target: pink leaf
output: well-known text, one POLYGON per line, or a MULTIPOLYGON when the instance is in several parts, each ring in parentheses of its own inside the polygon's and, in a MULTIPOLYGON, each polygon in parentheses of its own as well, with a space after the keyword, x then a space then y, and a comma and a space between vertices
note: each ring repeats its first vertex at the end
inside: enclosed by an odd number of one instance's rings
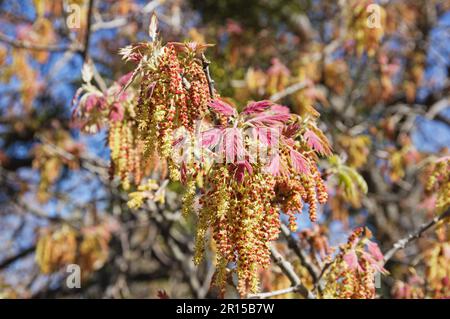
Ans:
POLYGON ((343 256, 343 259, 346 263, 350 269, 355 270, 360 270, 361 268, 358 262, 358 259, 355 250, 350 250, 348 253, 343 256))
POLYGON ((279 114, 290 114, 290 111, 288 107, 282 105, 276 104, 275 104, 271 106, 270 110, 272 113, 279 114))
POLYGON ((111 110, 109 115, 111 120, 116 121, 120 121, 123 119, 124 115, 124 110, 123 106, 119 103, 118 102, 114 102, 112 105, 111 110))
POLYGON ((126 74, 119 78, 118 82, 122 87, 126 85, 131 79, 133 75, 133 72, 130 72, 126 74))
POLYGON ((319 153, 322 154, 326 153, 325 149, 319 137, 311 130, 307 130, 304 135, 304 137, 307 143, 307 145, 319 153))
POLYGON ((307 160, 305 159, 303 155, 296 151, 292 149, 291 148, 290 154, 292 165, 295 170, 300 173, 305 174, 309 174, 309 169, 307 160))
POLYGON ((85 109, 88 113, 89 112, 96 108, 98 103, 98 96, 95 95, 95 94, 91 94, 87 97, 85 105, 85 109))
POLYGON ((228 163, 233 163, 236 161, 243 159, 244 155, 244 149, 242 133, 240 129, 236 128, 227 128, 224 133, 223 145, 222 149, 225 149, 226 161, 228 163))
POLYGON ((218 113, 227 117, 234 116, 237 114, 235 108, 234 108, 230 105, 222 100, 218 99, 216 99, 211 101, 208 105, 211 108, 217 113, 218 113))
POLYGON ((253 102, 249 103, 244 109, 242 113, 244 114, 248 114, 259 113, 265 110, 270 107, 273 103, 272 102, 267 100, 262 100, 264 101, 253 102))
POLYGON ((212 148, 216 146, 218 143, 220 139, 221 135, 221 129, 215 128, 213 128, 208 130, 201 133, 201 145, 204 147, 212 148))
POLYGON ((253 169, 249 162, 245 160, 246 161, 241 161, 237 163, 237 167, 235 175, 236 180, 240 183, 242 183, 244 179, 245 173, 246 170, 250 175, 253 173, 253 169))
POLYGON ((281 114, 270 114, 262 113, 262 114, 252 118, 247 121, 247 123, 251 123, 255 125, 256 126, 264 126, 273 127, 282 125, 284 123, 290 119, 290 114, 283 113, 281 114))
POLYGON ((385 258, 384 257, 382 253, 377 244, 371 241, 369 241, 367 245, 368 251, 377 261, 381 261, 385 258))
POLYGON ((267 146, 274 146, 278 145, 280 136, 279 130, 274 128, 260 127, 256 127, 254 130, 254 137, 258 139, 259 142, 267 146))
POLYGON ((376 260, 373 256, 366 252, 362 252, 363 256, 367 259, 372 268, 373 268, 377 271, 385 274, 389 272, 382 266, 382 262, 376 260))
POLYGON ((95 94, 96 93, 85 94, 86 98, 82 104, 83 104, 84 110, 87 112, 95 111, 99 111, 105 109, 106 107, 106 102, 103 96, 95 94))
POLYGON ((266 171, 272 175, 274 176, 278 176, 280 172, 280 157, 278 153, 277 153, 273 155, 269 164, 266 168, 266 171))

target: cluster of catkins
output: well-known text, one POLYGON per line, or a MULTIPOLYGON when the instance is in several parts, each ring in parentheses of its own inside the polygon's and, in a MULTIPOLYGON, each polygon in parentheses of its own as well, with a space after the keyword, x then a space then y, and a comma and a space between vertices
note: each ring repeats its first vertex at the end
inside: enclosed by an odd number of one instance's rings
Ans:
POLYGON ((83 276, 87 275, 93 271, 102 267, 108 258, 109 252, 110 230, 107 224, 84 228, 79 232, 69 225, 65 224, 58 228, 46 228, 41 230, 39 236, 37 243, 35 259, 42 272, 46 274, 52 273, 58 271, 61 267, 76 263, 83 269, 83 276))
POLYGON ((115 175, 119 178, 122 188, 126 190, 130 189, 131 185, 139 185, 143 177, 148 175, 152 170, 152 161, 148 158, 144 156, 145 143, 140 137, 140 133, 138 129, 138 125, 135 102, 136 92, 132 89, 126 89, 133 74, 128 74, 122 77, 104 92, 100 91, 92 82, 93 78, 92 68, 87 64, 83 69, 83 77, 84 83, 77 93, 76 97, 73 101, 77 103, 72 114, 76 123, 84 133, 96 133, 105 126, 109 126, 107 142, 110 149, 111 165, 111 178, 115 175))
MULTIPOLYGON (((328 155, 330 151, 325 136, 315 127, 313 118, 304 119, 290 113, 286 107, 267 101, 251 102, 239 113, 234 107, 222 100, 216 99, 209 104, 212 112, 222 119, 221 124, 202 132, 201 145, 211 151, 216 161, 205 171, 204 184, 199 197, 199 222, 197 228, 195 263, 201 260, 208 228, 212 227, 212 235, 217 245, 218 273, 225 273, 226 266, 235 263, 239 280, 238 289, 242 296, 249 291, 256 292, 259 286, 257 268, 268 266, 270 259, 269 243, 277 238, 280 230, 280 213, 288 214, 291 230, 297 230, 296 215, 302 212, 304 203, 308 204, 309 214, 312 221, 317 220, 317 203, 325 203, 327 199, 326 188, 316 165, 317 153, 328 155)), ((217 276, 218 285, 223 287, 224 276, 217 276)))
MULTIPOLYGON (((301 213, 306 202, 312 222, 317 219, 317 204, 327 202, 327 192, 317 165, 319 155, 327 156, 331 154, 327 139, 316 125, 317 113, 302 116, 291 114, 288 108, 268 101, 251 102, 240 111, 220 98, 213 98, 204 62, 200 57, 204 46, 193 43, 169 43, 164 45, 156 39, 154 29, 151 33, 152 42, 135 44, 120 50, 125 60, 136 63, 136 68, 127 78, 116 83, 111 92, 100 93, 88 85, 83 86, 85 94, 81 97, 77 113, 91 127, 108 121, 113 173, 124 181, 133 181, 137 185, 145 182, 147 162, 155 155, 167 163, 171 179, 180 181, 187 187, 183 199, 183 211, 186 215, 194 211, 198 216, 196 240, 195 263, 201 262, 209 229, 216 244, 217 260, 216 284, 223 288, 227 266, 235 269, 239 279, 238 289, 242 295, 258 291, 258 269, 268 265, 270 261, 269 243, 277 238, 280 226, 280 213, 288 214, 292 230, 296 230, 296 214, 301 213), (86 103, 90 95, 101 101, 96 108, 89 107, 95 119, 93 124, 86 103), (181 160, 175 160, 181 151, 185 153, 181 160)), ((136 206, 141 200, 134 200, 131 205, 136 206)))
POLYGON ((437 193, 436 202, 436 207, 438 210, 438 212, 443 212, 450 207, 450 157, 446 156, 441 158, 434 163, 431 167, 432 171, 427 181, 426 188, 427 193, 437 193))
POLYGON ((385 10, 373 0, 351 0, 347 6, 348 26, 348 37, 355 42, 356 51, 359 56, 365 51, 370 56, 374 56, 380 45, 384 32, 386 16, 385 10))
POLYGON ((347 243, 342 245, 338 254, 327 269, 323 276, 324 280, 327 284, 321 293, 321 298, 354 299, 372 299, 376 297, 375 284, 375 277, 376 273, 386 273, 387 271, 383 268, 384 258, 377 244, 371 241, 372 234, 368 228, 356 228, 349 237, 347 243))

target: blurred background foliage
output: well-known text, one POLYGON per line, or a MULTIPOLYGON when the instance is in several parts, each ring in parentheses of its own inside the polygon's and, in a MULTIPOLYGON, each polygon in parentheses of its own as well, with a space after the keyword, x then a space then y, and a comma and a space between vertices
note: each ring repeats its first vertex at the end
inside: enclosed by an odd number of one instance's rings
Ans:
MULTIPOLYGON (((298 232, 287 235, 304 254, 299 254, 283 236, 277 246, 311 290, 317 283, 317 273, 334 253, 331 248, 345 242, 354 227, 367 225, 384 252, 389 251, 393 243, 417 229, 420 225, 447 211, 449 203, 448 164, 450 140, 449 83, 450 2, 442 0, 344 1, 238 0, 151 0, 54 0, 0 0, 0 232, 0 297, 164 297, 214 297, 218 294, 209 286, 214 273, 214 245, 208 248, 206 261, 197 269, 192 263, 194 218, 185 220, 180 217, 181 186, 165 182, 166 168, 157 158, 151 170, 156 184, 143 209, 133 210, 126 205, 128 197, 108 174, 109 151, 105 145, 105 131, 89 136, 81 133, 71 120, 72 100, 81 82, 81 70, 84 62, 93 62, 95 83, 103 90, 133 68, 121 60, 117 50, 131 43, 148 40, 147 33, 151 12, 157 13, 163 38, 168 41, 190 41, 215 44, 206 51, 217 91, 240 107, 252 100, 270 99, 288 106, 299 115, 320 112, 320 126, 330 140, 336 156, 323 163, 323 176, 328 177, 329 203, 321 208, 319 223, 314 225, 300 218, 298 232), (83 288, 71 290, 65 286, 65 266, 72 263, 83 265, 83 288), (369 28, 367 6, 374 3, 380 4, 379 28, 369 28), (71 5, 79 5, 79 26, 71 29, 66 23, 70 17, 71 5)), ((448 226, 439 221, 438 227, 405 249, 396 252, 385 266, 391 275, 382 277, 382 287, 376 291, 383 297, 450 297, 450 263, 448 226)), ((286 288, 291 284, 275 265, 261 274, 263 291, 286 288)), ((226 296, 235 297, 235 278, 230 277, 226 296)), ((282 297, 300 297, 295 292, 282 297)))

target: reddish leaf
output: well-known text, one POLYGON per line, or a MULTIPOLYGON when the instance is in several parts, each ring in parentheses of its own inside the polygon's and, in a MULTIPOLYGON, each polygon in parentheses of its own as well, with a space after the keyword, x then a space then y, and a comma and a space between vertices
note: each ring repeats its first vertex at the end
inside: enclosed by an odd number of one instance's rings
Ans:
POLYGON ((158 290, 157 295, 158 298, 161 299, 170 299, 170 298, 166 291, 164 290, 158 290))
POLYGON ((343 259, 346 263, 350 269, 355 270, 361 270, 361 268, 358 262, 358 259, 355 250, 351 250, 343 256, 343 259))
POLYGON ((234 116, 237 114, 235 108, 234 108, 230 105, 222 100, 218 99, 216 99, 211 101, 208 105, 211 108, 217 113, 218 113, 227 117, 234 116))
POLYGON ((273 104, 272 102, 267 100, 262 100, 264 101, 253 102, 249 103, 244 109, 242 113, 244 114, 248 114, 259 113, 267 109, 273 104))
POLYGON ((280 173, 280 157, 278 153, 277 153, 273 155, 268 166, 266 167, 266 171, 272 175, 274 176, 278 176, 280 173))
POLYGON ((309 174, 309 169, 307 160, 305 159, 303 155, 296 151, 292 149, 291 149, 290 153, 291 161, 293 168, 298 172, 304 174, 309 174))
POLYGON ((300 125, 297 123, 293 124, 290 124, 283 128, 283 135, 287 137, 291 137, 295 135, 299 130, 300 129, 300 125))
POLYGON ((201 143, 202 147, 206 147, 211 148, 215 147, 218 143, 222 134, 222 130, 217 128, 213 128, 208 130, 201 133, 201 143))
POLYGON ((244 179, 245 173, 246 170, 249 174, 251 174, 253 173, 253 169, 249 162, 247 161, 241 161, 237 163, 237 167, 235 175, 236 180, 240 183, 242 183, 244 179))
POLYGON ((290 119, 290 114, 286 113, 276 114, 270 114, 262 113, 262 114, 252 118, 247 121, 247 123, 251 123, 256 126, 261 126, 274 127, 282 125, 284 123, 290 119))
POLYGON ((244 155, 244 149, 242 133, 240 129, 236 128, 229 128, 225 130, 222 143, 222 150, 225 150, 226 162, 229 163, 233 163, 236 161, 243 159, 244 155))
POLYGON ((304 134, 304 137, 309 147, 321 154, 326 154, 327 152, 322 144, 322 142, 318 136, 311 130, 307 130, 304 134))
POLYGON ((120 121, 123 119, 124 115, 124 110, 123 106, 119 103, 118 102, 114 102, 112 105, 111 110, 109 115, 111 120, 114 121, 120 121))
POLYGON ((369 241, 367 245, 368 249, 368 251, 377 261, 381 261, 385 258, 384 257, 382 253, 377 244, 371 241, 369 241))

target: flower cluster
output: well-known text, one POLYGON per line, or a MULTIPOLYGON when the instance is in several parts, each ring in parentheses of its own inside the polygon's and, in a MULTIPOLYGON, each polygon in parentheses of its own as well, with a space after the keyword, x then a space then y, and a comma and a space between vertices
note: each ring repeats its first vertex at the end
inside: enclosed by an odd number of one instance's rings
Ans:
POLYGON ((254 292, 258 290, 258 280, 257 269, 268 265, 270 258, 269 243, 277 238, 280 226, 280 212, 289 215, 291 230, 296 230, 296 214, 302 212, 304 203, 308 204, 310 219, 315 222, 317 215, 317 203, 325 203, 327 199, 326 189, 316 164, 317 154, 330 155, 328 143, 322 132, 316 128, 313 118, 304 118, 291 114, 286 107, 267 101, 251 102, 239 113, 233 106, 221 99, 216 99, 209 104, 213 114, 221 118, 222 124, 204 131, 201 137, 201 145, 211 152, 212 164, 204 173, 204 186, 201 190, 199 201, 199 222, 197 229, 195 262, 199 264, 203 251, 207 230, 211 227, 213 237, 217 245, 218 273, 223 272, 228 264, 235 264, 239 280, 238 288, 242 296, 249 291, 254 292))
POLYGON ((418 276, 414 268, 410 267, 409 272, 411 273, 406 282, 404 281, 397 280, 394 284, 391 290, 392 296, 397 299, 424 299, 425 295, 423 287, 424 281, 422 277, 418 276))
POLYGON ((188 43, 183 46, 172 42, 162 47, 161 42, 156 41, 144 44, 140 43, 126 48, 121 51, 125 59, 135 61, 138 65, 133 74, 132 81, 136 78, 140 79, 138 98, 136 105, 136 116, 139 139, 145 141, 144 155, 148 157, 156 150, 161 157, 169 161, 172 177, 178 176, 171 160, 173 149, 175 130, 183 128, 192 134, 196 122, 206 116, 209 97, 209 86, 202 67, 202 63, 197 57, 197 44, 188 43))
POLYGON ((348 25, 350 37, 356 42, 356 51, 360 56, 365 50, 369 56, 373 56, 376 52, 381 42, 381 40, 384 34, 384 28, 386 17, 385 11, 381 6, 376 4, 374 0, 352 0, 348 6, 349 14, 349 20, 348 25))
POLYGON ((426 186, 426 191, 429 193, 437 192, 436 207, 439 211, 443 212, 450 207, 450 157, 447 156, 440 159, 435 163, 433 164, 432 171, 428 179, 426 186))
POLYGON ((42 272, 46 274, 52 273, 67 265, 75 263, 82 267, 84 276, 102 267, 108 258, 111 225, 107 224, 101 224, 96 226, 83 228, 80 233, 69 225, 65 224, 58 229, 50 228, 42 229, 38 237, 35 260, 42 272))
POLYGON ((424 268, 417 266, 408 268, 408 272, 405 275, 406 281, 396 281, 392 289, 392 295, 396 298, 402 299, 421 298, 429 298, 438 299, 450 297, 450 226, 443 221, 437 226, 436 233, 436 239, 429 242, 421 257, 421 267, 423 263, 424 268))
POLYGON ((36 145, 33 149, 34 158, 32 164, 34 169, 38 170, 40 174, 40 177, 37 194, 37 200, 41 203, 45 203, 49 200, 51 187, 55 184, 62 174, 64 166, 74 170, 79 168, 78 156, 82 151, 82 146, 71 138, 69 132, 62 129, 57 121, 51 125, 54 130, 48 130, 40 134, 44 143, 36 145))
POLYGON ((425 276, 427 284, 427 290, 429 295, 433 298, 450 298, 450 226, 443 224, 436 231, 438 240, 431 245, 424 253, 424 259, 426 267, 425 270, 425 276))
POLYGON ((223 288, 227 267, 234 268, 239 278, 238 288, 242 295, 259 290, 258 269, 268 265, 270 260, 269 243, 278 237, 281 212, 289 216, 291 230, 297 230, 296 215, 307 209, 312 221, 316 221, 318 203, 325 203, 328 195, 317 164, 319 156, 328 156, 332 152, 326 137, 316 125, 317 111, 300 115, 291 114, 287 107, 267 101, 251 102, 240 111, 221 98, 211 99, 210 84, 199 55, 206 47, 192 43, 169 43, 164 45, 157 40, 154 25, 150 31, 152 42, 135 44, 120 50, 125 60, 136 63, 135 70, 102 94, 90 84, 92 75, 85 71, 85 83, 76 113, 88 131, 108 123, 112 172, 121 178, 123 189, 129 189, 132 180, 138 189, 130 194, 129 206, 136 209, 147 199, 160 200, 156 185, 150 178, 148 171, 152 158, 156 157, 167 163, 171 179, 182 182, 186 189, 183 199, 183 210, 185 217, 192 211, 198 215, 196 238, 195 263, 201 261, 209 229, 217 247, 217 266, 216 283, 223 288))
POLYGON ((357 228, 349 237, 348 242, 340 247, 340 251, 331 263, 323 277, 327 285, 324 289, 321 297, 328 298, 344 298, 371 299, 375 298, 375 275, 377 272, 384 273, 388 272, 383 267, 383 255, 378 247, 378 245, 370 240, 372 236, 371 232, 366 228, 357 228))
POLYGON ((39 266, 42 273, 48 274, 56 271, 65 265, 71 264, 76 260, 77 240, 77 234, 73 229, 66 225, 64 225, 59 229, 52 231, 48 229, 41 231, 37 243, 35 260, 39 266))

